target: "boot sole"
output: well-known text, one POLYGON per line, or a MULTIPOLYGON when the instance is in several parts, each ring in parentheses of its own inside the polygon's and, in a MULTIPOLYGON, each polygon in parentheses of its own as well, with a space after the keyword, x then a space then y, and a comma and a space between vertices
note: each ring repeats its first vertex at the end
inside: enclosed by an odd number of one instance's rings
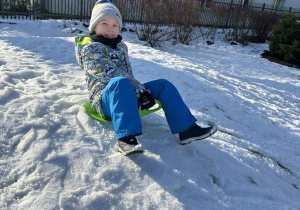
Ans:
POLYGON ((142 146, 140 145, 136 146, 132 149, 133 150, 124 151, 119 147, 118 146, 118 151, 124 155, 124 156, 128 156, 134 154, 143 153, 144 151, 142 146))

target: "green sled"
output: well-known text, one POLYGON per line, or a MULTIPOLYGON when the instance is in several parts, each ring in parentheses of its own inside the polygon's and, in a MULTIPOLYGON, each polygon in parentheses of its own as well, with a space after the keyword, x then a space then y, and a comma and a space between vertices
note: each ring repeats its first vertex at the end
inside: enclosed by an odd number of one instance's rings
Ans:
MULTIPOLYGON (((95 110, 91 108, 90 103, 88 100, 83 106, 85 109, 86 114, 87 114, 91 117, 101 122, 107 122, 112 120, 110 119, 108 119, 108 120, 101 117, 101 115, 95 110)), ((159 100, 155 100, 156 104, 158 104, 158 107, 153 109, 147 109, 141 110, 141 106, 139 109, 139 113, 140 117, 143 117, 153 112, 155 112, 161 109, 162 108, 162 104, 159 100)))

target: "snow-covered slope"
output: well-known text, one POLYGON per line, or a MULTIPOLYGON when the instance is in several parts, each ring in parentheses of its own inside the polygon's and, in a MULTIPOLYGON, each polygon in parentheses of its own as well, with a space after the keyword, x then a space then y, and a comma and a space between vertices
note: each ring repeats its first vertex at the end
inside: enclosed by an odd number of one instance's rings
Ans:
POLYGON ((220 42, 208 47, 200 39, 191 46, 178 45, 172 46, 165 46, 163 51, 147 47, 137 40, 134 34, 127 32, 123 34, 123 40, 128 44, 130 57, 136 78, 143 82, 160 78, 165 78, 175 84, 200 125, 205 126, 212 123, 218 125, 220 131, 211 138, 184 146, 178 145, 178 137, 171 134, 162 111, 147 116, 142 119, 144 133, 138 139, 146 150, 144 154, 125 157, 116 151, 116 138, 111 124, 98 122, 85 115, 82 105, 89 99, 83 72, 77 64, 74 53, 74 34, 68 33, 70 28, 77 27, 66 21, 52 21, 4 20, 0 22, 14 22, 18 24, 0 23, 0 205, 1 209, 168 209, 300 209, 300 75, 299 70, 272 63, 259 55, 268 45, 233 46, 220 42))

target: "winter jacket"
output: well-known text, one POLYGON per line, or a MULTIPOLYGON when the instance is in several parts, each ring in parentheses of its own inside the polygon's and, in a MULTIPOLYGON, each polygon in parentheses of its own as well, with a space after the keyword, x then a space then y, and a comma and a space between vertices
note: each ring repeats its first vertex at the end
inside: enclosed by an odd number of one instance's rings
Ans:
POLYGON ((146 90, 143 84, 134 78, 132 71, 131 64, 129 60, 128 51, 127 45, 123 42, 118 43, 115 49, 99 42, 94 41, 89 37, 85 36, 81 36, 75 38, 75 50, 76 58, 81 68, 83 68, 85 72, 86 79, 88 86, 90 103, 92 108, 94 109, 104 117, 101 106, 101 96, 104 89, 112 78, 120 76, 127 78, 135 89, 137 98, 146 90))

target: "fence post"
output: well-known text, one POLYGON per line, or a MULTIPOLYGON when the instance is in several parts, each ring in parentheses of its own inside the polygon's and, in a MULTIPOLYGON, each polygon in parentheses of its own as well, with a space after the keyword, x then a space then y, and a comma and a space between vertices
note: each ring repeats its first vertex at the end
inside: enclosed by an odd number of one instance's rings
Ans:
POLYGON ((289 12, 291 12, 292 11, 292 7, 291 6, 289 12))
POLYGON ((1 8, 2 17, 4 20, 4 5, 3 1, 5 0, 1 0, 1 6, 0 4, 1 8))
MULTIPOLYGON (((29 17, 30 21, 31 19, 32 11, 33 7, 30 1, 30 5, 28 13, 29 17)), ((27 17, 26 18, 27 20, 27 17)))
POLYGON ((80 20, 82 23, 83 19, 83 0, 81 0, 80 3, 80 20))
MULTIPOLYGON (((228 28, 229 18, 230 20, 230 15, 233 4, 233 0, 231 0, 230 7, 229 5, 229 10, 227 15, 227 19, 225 24, 225 28, 228 28)), ((231 23, 230 22, 230 24, 231 24, 231 23)))
POLYGON ((265 8, 265 4, 264 2, 262 9, 263 12, 265 8))

